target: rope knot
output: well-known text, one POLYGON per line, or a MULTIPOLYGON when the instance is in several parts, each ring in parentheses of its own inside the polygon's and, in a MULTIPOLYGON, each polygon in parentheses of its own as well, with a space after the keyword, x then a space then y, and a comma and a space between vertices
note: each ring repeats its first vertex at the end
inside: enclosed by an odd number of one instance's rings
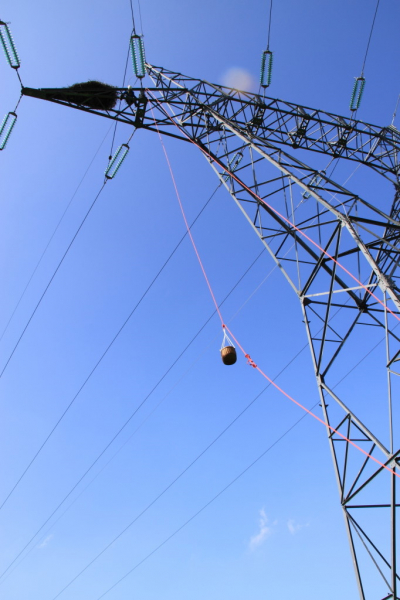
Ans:
POLYGON ((257 368, 257 366, 252 359, 248 353, 247 355, 246 353, 245 358, 247 358, 247 360, 248 364, 254 368, 257 368))

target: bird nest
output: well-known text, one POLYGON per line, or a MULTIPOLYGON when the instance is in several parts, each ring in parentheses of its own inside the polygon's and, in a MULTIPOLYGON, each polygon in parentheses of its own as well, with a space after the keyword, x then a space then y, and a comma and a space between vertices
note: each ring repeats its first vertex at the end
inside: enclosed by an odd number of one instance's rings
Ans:
POLYGON ((109 110, 114 108, 118 99, 117 90, 113 86, 97 81, 89 81, 81 83, 77 83, 67 87, 52 91, 51 98, 64 101, 94 109, 101 110, 109 110))

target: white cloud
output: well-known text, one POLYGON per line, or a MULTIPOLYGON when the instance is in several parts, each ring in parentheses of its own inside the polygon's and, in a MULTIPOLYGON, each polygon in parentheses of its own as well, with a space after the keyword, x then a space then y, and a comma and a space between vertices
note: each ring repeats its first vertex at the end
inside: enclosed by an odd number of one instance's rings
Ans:
POLYGON ((222 80, 224 85, 228 87, 236 89, 236 90, 249 91, 251 92, 256 90, 257 85, 253 77, 249 72, 244 69, 238 68, 231 68, 224 74, 222 80))
POLYGON ((260 513, 259 525, 259 529, 258 533, 251 537, 249 544, 250 550, 254 550, 258 547, 263 544, 266 539, 270 536, 273 530, 273 526, 277 525, 277 521, 274 521, 270 526, 268 523, 269 521, 265 513, 265 509, 261 509, 259 515, 260 513))
POLYGON ((52 535, 54 534, 51 534, 45 538, 37 547, 37 548, 42 549, 46 547, 54 536, 52 535))
POLYGON ((297 533, 302 529, 309 526, 309 523, 305 524, 302 524, 296 523, 294 519, 290 519, 287 523, 287 526, 289 531, 293 536, 297 533))

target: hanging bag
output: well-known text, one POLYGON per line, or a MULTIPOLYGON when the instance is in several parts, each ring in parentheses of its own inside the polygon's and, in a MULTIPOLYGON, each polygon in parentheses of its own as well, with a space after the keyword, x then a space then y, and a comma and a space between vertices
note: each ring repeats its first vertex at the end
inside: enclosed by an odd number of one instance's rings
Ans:
POLYGON ((236 349, 235 348, 232 341, 231 341, 226 332, 224 327, 224 335, 220 351, 222 360, 225 365, 232 365, 236 363, 237 359, 236 349))

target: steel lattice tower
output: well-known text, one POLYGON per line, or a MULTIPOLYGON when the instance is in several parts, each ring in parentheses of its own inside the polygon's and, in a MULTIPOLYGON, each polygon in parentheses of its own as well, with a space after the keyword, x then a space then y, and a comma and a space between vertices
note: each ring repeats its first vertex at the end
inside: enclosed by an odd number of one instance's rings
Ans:
MULTIPOLYGON (((22 94, 62 104, 124 123, 162 133, 196 145, 206 158, 298 297, 301 305, 325 422, 367 451, 367 458, 327 427, 327 432, 360 598, 371 599, 366 582, 368 570, 377 570, 381 584, 378 600, 398 599, 399 570, 396 552, 397 477, 372 461, 372 455, 395 472, 400 464, 400 448, 396 445, 392 400, 394 382, 400 358, 400 331, 395 331, 400 313, 400 286, 397 282, 400 246, 400 197, 398 152, 400 148, 400 133, 392 126, 383 128, 325 112, 212 84, 146 64, 153 87, 118 89, 120 108, 109 110, 93 109, 84 105, 88 92, 82 93, 82 103, 77 103, 77 91, 68 99, 68 89, 62 89, 63 99, 55 99, 54 94, 62 90, 23 88, 22 94), (357 390, 339 397, 333 389, 332 370, 356 335, 361 325, 377 326, 386 340, 386 361, 380 368, 387 373, 387 387, 377 399, 377 411, 388 413, 387 435, 383 441, 368 428, 352 409, 357 390), (298 148, 365 164, 393 183, 394 197, 390 212, 368 202, 287 152, 298 148), (303 202, 294 207, 292 186, 301 187, 303 202)), ((365 349, 353 343, 351 350, 355 358, 362 357, 365 349)), ((102 92, 93 91, 92 98, 101 97, 102 92)))

